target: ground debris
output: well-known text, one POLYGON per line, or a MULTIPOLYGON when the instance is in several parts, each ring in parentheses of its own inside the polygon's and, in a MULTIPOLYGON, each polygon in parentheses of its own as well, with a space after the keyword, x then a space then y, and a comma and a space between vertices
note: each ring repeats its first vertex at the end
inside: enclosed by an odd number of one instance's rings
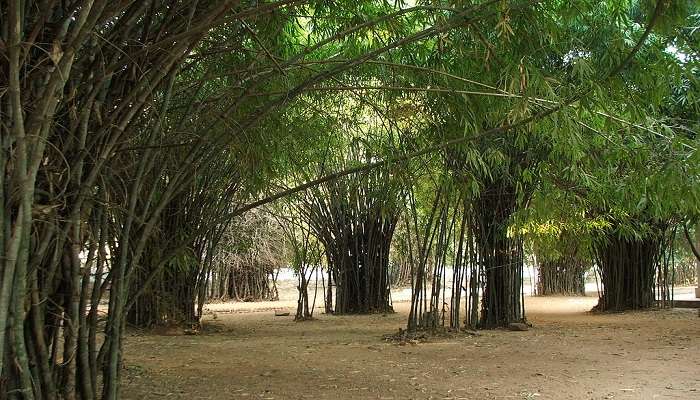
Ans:
POLYGON ((438 327, 430 329, 422 329, 414 331, 410 331, 399 328, 398 332, 396 333, 384 335, 383 338, 386 341, 401 345, 410 344, 417 344, 427 342, 434 338, 447 338, 447 339, 460 337, 465 334, 472 336, 478 336, 482 335, 478 331, 467 329, 456 330, 444 327, 438 327))
POLYGON ((509 323, 508 325, 508 329, 512 331, 525 331, 529 330, 529 328, 528 324, 524 323, 509 323))
POLYGON ((427 333, 424 331, 410 331, 399 328, 398 332, 396 333, 384 335, 383 338, 385 341, 400 345, 411 344, 416 344, 427 341, 428 337, 427 333))
POLYGON ((194 327, 190 328, 185 328, 183 331, 184 335, 199 335, 200 333, 200 328, 197 328, 194 327))

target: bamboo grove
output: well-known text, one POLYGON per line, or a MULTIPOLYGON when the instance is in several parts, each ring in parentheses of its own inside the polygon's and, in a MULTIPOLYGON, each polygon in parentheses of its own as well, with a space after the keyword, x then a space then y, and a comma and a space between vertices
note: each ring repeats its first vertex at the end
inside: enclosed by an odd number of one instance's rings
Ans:
POLYGON ((125 330, 162 324, 198 325, 205 301, 273 299, 278 269, 291 266, 299 277, 299 320, 312 319, 316 300, 307 294, 312 279, 322 278, 326 313, 392 312, 391 284, 409 284, 412 291, 408 330, 497 328, 525 320, 523 276, 530 259, 537 259, 540 294, 581 293, 588 270, 602 278, 601 310, 649 308, 659 299, 669 301, 677 253, 693 258, 688 246, 700 221, 698 127, 700 12, 693 1, 549 0, 415 1, 65 0, 0 0, 0 204, 0 350, 0 399, 118 399, 125 330))

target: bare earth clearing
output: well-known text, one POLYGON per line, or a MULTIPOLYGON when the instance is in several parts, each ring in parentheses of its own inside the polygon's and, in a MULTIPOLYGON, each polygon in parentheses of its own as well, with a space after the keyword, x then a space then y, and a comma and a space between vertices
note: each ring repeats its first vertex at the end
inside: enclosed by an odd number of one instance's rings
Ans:
POLYGON ((399 345, 383 341, 382 336, 404 327, 409 302, 395 303, 397 314, 341 317, 319 314, 316 321, 296 323, 290 317, 275 317, 270 310, 241 313, 220 313, 207 319, 205 332, 195 336, 132 333, 126 339, 122 399, 589 399, 700 399, 700 320, 696 310, 673 310, 600 315, 586 312, 597 302, 593 297, 565 298, 527 298, 528 317, 535 327, 526 332, 486 331, 477 336, 464 335, 430 339, 427 343, 399 345))

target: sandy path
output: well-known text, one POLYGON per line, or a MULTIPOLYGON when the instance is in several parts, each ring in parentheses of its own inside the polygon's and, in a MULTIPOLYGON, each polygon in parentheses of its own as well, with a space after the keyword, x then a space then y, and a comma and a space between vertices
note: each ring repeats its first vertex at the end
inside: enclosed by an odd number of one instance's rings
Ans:
POLYGON ((593 315, 585 312, 595 304, 595 298, 527 298, 528 315, 535 327, 527 332, 492 331, 473 336, 433 339, 427 343, 400 346, 382 341, 382 335, 395 331, 405 323, 408 303, 396 303, 397 314, 345 317, 320 315, 316 321, 296 323, 289 317, 274 317, 271 311, 223 314, 208 323, 218 331, 195 336, 129 335, 125 345, 126 367, 122 399, 529 399, 700 399, 700 321, 695 310, 678 310, 602 315, 593 315))

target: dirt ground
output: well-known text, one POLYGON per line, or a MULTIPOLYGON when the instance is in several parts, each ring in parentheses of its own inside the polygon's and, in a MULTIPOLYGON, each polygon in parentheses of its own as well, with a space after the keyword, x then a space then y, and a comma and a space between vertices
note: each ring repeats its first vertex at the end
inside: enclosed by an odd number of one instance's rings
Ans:
POLYGON ((327 316, 320 313, 314 321, 294 323, 291 316, 278 318, 264 303, 241 312, 212 314, 207 319, 204 332, 198 335, 128 334, 125 345, 125 367, 122 390, 123 399, 498 399, 700 399, 700 321, 697 310, 671 310, 600 315, 586 312, 597 302, 593 297, 577 297, 526 298, 528 318, 535 326, 527 332, 485 331, 478 336, 464 335, 429 339, 426 343, 400 345, 384 341, 382 337, 405 325, 408 302, 395 303, 397 313, 389 315, 355 316, 327 316))

